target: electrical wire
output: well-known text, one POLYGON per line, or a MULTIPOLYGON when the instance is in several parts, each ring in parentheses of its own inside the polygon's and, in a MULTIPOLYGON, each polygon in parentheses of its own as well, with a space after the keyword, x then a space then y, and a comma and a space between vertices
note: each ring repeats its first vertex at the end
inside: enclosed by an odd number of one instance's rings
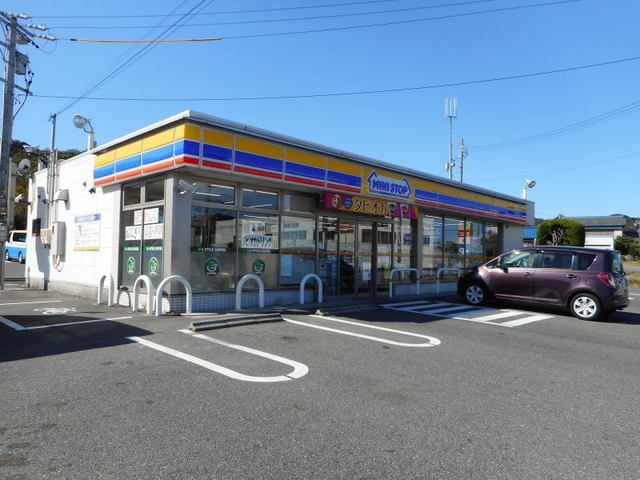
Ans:
POLYGON ((223 40, 223 37, 206 37, 204 38, 180 39, 162 39, 158 40, 140 39, 80 39, 72 38, 68 40, 73 42, 96 43, 177 43, 200 42, 210 42, 223 40))
MULTIPOLYGON (((134 63, 138 60, 146 55, 152 49, 158 45, 157 43, 149 43, 140 49, 95 85, 86 91, 79 97, 74 99, 59 111, 55 114, 59 115, 92 93, 112 80, 118 75, 122 73, 134 63)), ((199 9, 202 10, 216 0, 200 0, 195 6, 177 20, 170 25, 162 32, 153 39, 156 40, 165 38, 183 25, 188 20, 191 15, 199 9)))
MULTIPOLYGON (((499 0, 471 0, 459 2, 446 3, 416 7, 362 12, 300 17, 273 19, 248 20, 224 22, 204 23, 194 23, 184 26, 188 28, 210 26, 239 25, 288 22, 314 20, 330 19, 396 13, 402 13, 440 8, 472 5, 482 3, 495 2, 499 0)), ((53 30, 59 30, 102 29, 106 30, 125 29, 160 28, 156 26, 127 25, 123 26, 114 25, 106 26, 85 25, 81 26, 61 25, 48 27, 53 30)))
POLYGON ((22 109, 26 103, 28 98, 30 95, 30 88, 32 84, 34 75, 33 71, 27 67, 27 71, 25 74, 25 86, 26 84, 24 98, 18 108, 13 115, 13 121, 15 119, 22 109))
MULTIPOLYGON (((229 11, 207 12, 199 13, 199 16, 207 16, 231 14, 260 13, 308 9, 337 7, 395 2, 400 0, 369 0, 363 1, 308 5, 289 7, 281 7, 262 9, 228 10, 229 11)), ((32 18, 45 19, 70 19, 103 18, 154 18, 165 17, 165 15, 153 14, 128 14, 124 15, 62 15, 44 16, 32 15, 32 18)), ((182 13, 176 13, 167 16, 182 16, 182 13)))
MULTIPOLYGON (((476 11, 422 18, 394 21, 338 27, 331 27, 316 29, 267 33, 251 34, 228 36, 224 36, 224 40, 260 38, 286 36, 351 30, 382 27, 406 24, 410 24, 456 18, 476 16, 486 14, 549 6, 553 6, 581 2, 585 0, 559 0, 549 2, 523 5, 476 11)), ((60 37, 56 40, 67 41, 78 41, 78 38, 70 38, 60 37)))
POLYGON ((511 148, 542 141, 558 136, 563 135, 606 121, 630 114, 640 110, 640 101, 635 101, 628 104, 610 111, 562 127, 537 134, 508 141, 489 144, 477 145, 471 145, 467 148, 471 150, 485 151, 490 152, 506 148, 511 148))
POLYGON ((80 97, 61 95, 32 94, 34 97, 43 98, 72 99, 72 100, 81 99, 107 101, 152 102, 172 102, 243 101, 299 99, 366 95, 405 92, 483 84, 542 76, 602 67, 640 60, 640 56, 624 58, 589 64, 543 71, 489 78, 410 87, 340 92, 319 93, 313 94, 260 96, 248 97, 185 97, 176 98, 140 97, 92 97, 84 96, 80 97))

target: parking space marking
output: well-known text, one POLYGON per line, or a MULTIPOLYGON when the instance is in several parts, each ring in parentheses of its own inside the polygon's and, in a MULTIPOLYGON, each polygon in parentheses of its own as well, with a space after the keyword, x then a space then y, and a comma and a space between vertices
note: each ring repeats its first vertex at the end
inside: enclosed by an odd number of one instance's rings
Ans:
POLYGON ((440 340, 434 337, 404 331, 364 324, 357 322, 349 321, 326 316, 314 315, 310 315, 310 317, 325 320, 347 324, 404 335, 425 339, 429 342, 419 344, 405 343, 389 340, 378 337, 351 332, 344 330, 337 329, 308 323, 282 317, 284 321, 303 326, 328 331, 345 335, 357 337, 373 341, 397 346, 422 348, 436 346, 441 344, 440 340))
POLYGON ((25 327, 3 317, 0 317, 0 323, 2 323, 17 331, 23 331, 45 329, 79 325, 91 323, 110 321, 115 321, 120 320, 131 319, 131 316, 123 316, 121 317, 103 318, 79 321, 75 322, 67 322, 63 323, 42 325, 29 327, 25 327))
POLYGON ((21 331, 26 329, 22 326, 10 320, 3 317, 0 317, 0 323, 2 323, 11 328, 17 331, 21 331))
POLYGON ((63 301, 59 300, 50 300, 44 301, 46 300, 42 300, 40 301, 36 301, 16 302, 4 303, 0 303, 0 306, 21 305, 34 304, 55 303, 60 303, 63 301))
POLYGON ((514 327, 552 318, 552 315, 548 315, 536 314, 524 311, 505 309, 501 310, 485 307, 479 307, 455 303, 447 303, 428 301, 423 301, 421 305, 416 305, 414 301, 409 304, 383 304, 382 307, 393 310, 405 311, 416 314, 474 322, 505 327, 514 327), (506 319, 510 317, 514 319, 502 322, 497 322, 496 320, 506 319))
POLYGON ((229 347, 289 365, 294 367, 294 371, 290 374, 277 376, 263 377, 246 375, 236 371, 180 351, 134 336, 125 338, 131 341, 150 348, 186 361, 233 379, 246 382, 263 383, 283 382, 300 378, 308 373, 308 367, 300 362, 295 362, 291 360, 247 347, 217 340, 201 334, 196 334, 186 330, 179 330, 183 333, 187 333, 197 338, 203 339, 229 347))
MULTIPOLYGON (((294 379, 300 378, 304 376, 308 373, 308 368, 305 364, 279 356, 255 349, 213 338, 203 334, 199 334, 185 329, 180 330, 180 332, 188 334, 196 338, 204 340, 231 348, 245 352, 293 367, 294 371, 284 376, 294 379)), ((257 378, 266 378, 264 377, 254 377, 257 378)))

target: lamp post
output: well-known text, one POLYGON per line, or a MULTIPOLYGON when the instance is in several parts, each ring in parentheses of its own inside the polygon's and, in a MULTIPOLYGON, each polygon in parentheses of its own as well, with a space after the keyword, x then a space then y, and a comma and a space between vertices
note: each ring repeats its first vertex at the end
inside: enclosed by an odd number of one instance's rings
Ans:
POLYGON ((87 150, 92 150, 95 146, 95 133, 92 126, 90 119, 87 118, 79 114, 75 114, 73 118, 73 122, 74 126, 82 130, 88 134, 87 150))
POLYGON ((536 186, 536 181, 532 180, 526 179, 522 191, 522 198, 526 200, 527 198, 527 194, 528 190, 536 186))

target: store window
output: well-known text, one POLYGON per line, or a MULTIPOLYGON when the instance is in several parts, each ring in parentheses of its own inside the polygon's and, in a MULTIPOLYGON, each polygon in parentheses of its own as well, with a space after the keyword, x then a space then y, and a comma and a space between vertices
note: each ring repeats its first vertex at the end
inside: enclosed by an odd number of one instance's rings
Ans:
POLYGON ((131 186, 123 187, 123 204, 125 207, 128 206, 140 204, 142 200, 142 192, 141 185, 135 185, 131 186))
POLYGON ((250 189, 242 189, 242 207, 249 208, 276 210, 278 209, 278 194, 274 192, 270 192, 250 189))
POLYGON ((465 265, 467 269, 469 269, 482 263, 484 258, 483 246, 484 232, 483 223, 471 221, 466 221, 465 234, 466 254, 465 265))
MULTIPOLYGON (((415 266, 414 238, 415 238, 414 232, 416 227, 417 221, 406 218, 394 220, 394 229, 393 236, 394 240, 393 253, 394 257, 393 262, 393 268, 410 268, 415 266)), ((394 282, 411 282, 415 281, 415 276, 410 272, 402 272, 394 275, 394 282)))
MULTIPOLYGON (((282 216, 281 225, 280 256, 280 285, 298 285, 302 279, 306 274, 315 272, 315 259, 316 227, 314 218, 309 218, 286 216, 282 216)), ((313 282, 307 282, 309 287, 313 286, 313 282)))
POLYGON ((423 230, 422 249, 423 261, 422 266, 423 274, 423 278, 430 278, 435 279, 437 269, 443 267, 443 243, 442 239, 443 231, 443 219, 440 217, 425 215, 423 217, 423 230))
POLYGON ((490 260, 498 256, 501 252, 500 246, 499 231, 497 224, 487 223, 485 225, 485 261, 490 260))
POLYGON ((142 211, 143 221, 142 263, 141 266, 142 274, 149 276, 154 286, 157 286, 163 278, 163 250, 164 224, 163 207, 155 207, 151 208, 146 208, 142 211))
POLYGON ((462 271, 464 267, 465 247, 465 224, 464 220, 451 218, 444 218, 444 235, 443 239, 444 255, 444 267, 449 268, 457 268, 462 271))
POLYGON ((320 216, 318 222, 318 273, 323 282, 325 295, 338 295, 338 218, 332 217, 320 216))
POLYGON ((235 287, 236 230, 236 211, 193 206, 191 216, 190 282, 195 290, 218 290, 231 289, 235 287))
POLYGON ((231 206, 235 205, 235 187, 213 184, 199 183, 195 183, 194 186, 196 190, 193 196, 193 200, 210 204, 223 205, 231 206))
MULTIPOLYGON (((279 275, 279 215, 261 214, 257 212, 241 212, 239 219, 239 277, 252 273, 261 277, 265 287, 277 287, 279 275)), ((255 284, 247 282, 247 288, 252 288, 255 284)))
POLYGON ((164 179, 158 180, 146 183, 145 188, 145 202, 151 202, 160 201, 164 200, 164 179))
POLYGON ((283 196, 283 207, 284 211, 289 212, 311 213, 315 212, 317 205, 317 197, 315 196, 286 193, 283 196))

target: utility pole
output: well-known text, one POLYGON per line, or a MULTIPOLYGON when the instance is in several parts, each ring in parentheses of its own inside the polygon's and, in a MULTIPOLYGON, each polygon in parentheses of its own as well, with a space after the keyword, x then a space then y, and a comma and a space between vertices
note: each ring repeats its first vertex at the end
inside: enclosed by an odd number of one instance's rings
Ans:
POLYGON ((453 170, 455 166, 453 155, 453 138, 452 127, 453 121, 457 116, 457 97, 445 97, 445 118, 447 118, 449 122, 449 159, 446 165, 446 170, 449 174, 449 179, 453 181, 453 170))
POLYGON ((464 167, 464 159, 467 155, 467 152, 464 146, 464 139, 461 139, 460 146, 460 151, 459 155, 460 161, 460 183, 463 183, 464 167))
POLYGON ((2 135, 0 150, 0 290, 4 290, 5 268, 5 246, 8 234, 7 230, 8 226, 7 218, 8 208, 8 185, 10 170, 10 151, 12 139, 13 116, 15 77, 17 30, 17 18, 10 17, 4 22, 7 26, 7 41, 6 48, 3 108, 2 135))

